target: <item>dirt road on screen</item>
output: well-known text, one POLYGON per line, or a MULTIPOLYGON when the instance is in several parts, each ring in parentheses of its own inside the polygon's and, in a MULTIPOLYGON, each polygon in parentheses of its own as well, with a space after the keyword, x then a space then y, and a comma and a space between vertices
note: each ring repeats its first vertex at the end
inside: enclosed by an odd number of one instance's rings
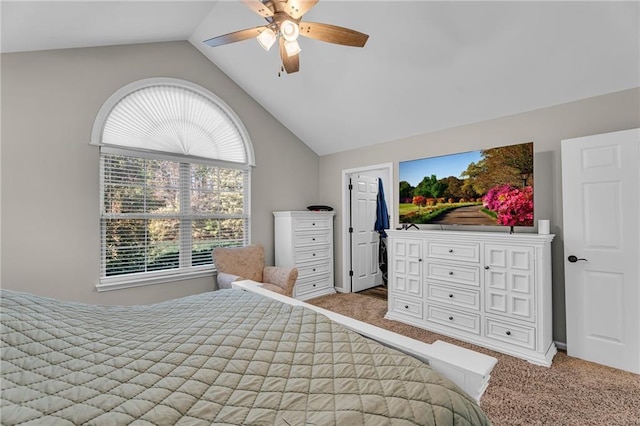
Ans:
POLYGON ((434 219, 428 222, 430 224, 440 224, 445 225, 450 224, 452 225, 457 224, 480 225, 496 225, 496 221, 488 216, 480 210, 483 206, 479 205, 474 205, 472 206, 459 207, 455 209, 450 210, 434 219))

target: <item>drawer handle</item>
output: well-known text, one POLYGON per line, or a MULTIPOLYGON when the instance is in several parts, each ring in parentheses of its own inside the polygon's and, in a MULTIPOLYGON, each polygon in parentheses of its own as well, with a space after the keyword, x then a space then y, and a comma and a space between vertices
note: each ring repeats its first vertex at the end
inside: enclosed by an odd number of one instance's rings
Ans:
POLYGON ((314 253, 311 255, 314 257, 317 255, 314 253))
POLYGON ((409 309, 409 306, 407 305, 405 305, 405 309, 409 309))
POLYGON ((506 335, 510 336, 511 334, 511 332, 510 331, 506 331, 506 335))
POLYGON ((453 320, 454 319, 453 316, 449 316, 449 320, 453 320))
POLYGON ((484 269, 487 270, 489 269, 489 266, 485 266, 484 269))
POLYGON ((314 273, 316 270, 316 268, 313 268, 314 273))
POLYGON ((453 298, 455 296, 453 294, 449 294, 449 298, 453 298))
POLYGON ((316 284, 313 284, 313 287, 316 287, 316 284))
POLYGON ((313 238, 312 237, 312 241, 315 241, 317 239, 313 238))
POLYGON ((449 275, 451 276, 455 274, 454 273, 453 271, 449 271, 449 275))
POLYGON ((455 251, 453 249, 449 249, 449 253, 453 253, 455 251))
POLYGON ((315 226, 315 223, 312 223, 312 226, 315 226))
POLYGON ((424 259, 420 258, 419 257, 418 262, 422 262, 423 260, 424 259))

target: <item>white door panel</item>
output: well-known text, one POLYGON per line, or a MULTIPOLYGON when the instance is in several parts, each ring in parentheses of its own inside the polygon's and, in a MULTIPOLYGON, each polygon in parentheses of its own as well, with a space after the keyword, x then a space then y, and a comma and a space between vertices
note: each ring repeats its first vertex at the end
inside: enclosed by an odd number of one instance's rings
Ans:
POLYGON ((353 292, 362 291, 381 284, 382 280, 378 266, 378 256, 379 234, 374 229, 376 218, 376 205, 378 189, 378 178, 369 176, 353 175, 350 180, 353 186, 352 199, 352 215, 353 239, 352 268, 353 272, 352 287, 353 292))
POLYGON ((535 322, 535 305, 533 251, 532 247, 507 246, 488 244, 485 247, 485 259, 486 267, 484 271, 486 300, 485 298, 485 310, 492 313, 535 322))
POLYGON ((569 355, 636 373, 640 373, 640 195, 640 129, 629 130, 562 141, 563 210, 565 261, 565 283, 567 326, 567 347, 569 355))
POLYGON ((422 255, 422 240, 402 239, 395 239, 393 242, 392 253, 394 277, 390 285, 393 287, 394 292, 415 297, 422 298, 422 287, 423 289, 422 275, 423 262, 422 255))

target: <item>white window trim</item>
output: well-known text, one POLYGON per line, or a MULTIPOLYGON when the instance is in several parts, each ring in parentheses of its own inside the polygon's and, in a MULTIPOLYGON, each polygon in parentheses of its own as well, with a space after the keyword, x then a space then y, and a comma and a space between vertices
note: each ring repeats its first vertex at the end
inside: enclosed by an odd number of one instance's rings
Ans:
POLYGON ((181 272, 169 270, 150 273, 129 274, 125 276, 120 276, 104 278, 94 286, 98 292, 102 292, 130 288, 146 286, 207 277, 213 277, 217 271, 213 265, 205 265, 198 267, 201 270, 193 271, 181 272))
POLYGON ((133 155, 141 158, 152 159, 150 160, 173 161, 178 162, 182 161, 190 163, 200 163, 206 165, 217 167, 238 169, 251 171, 252 167, 249 165, 245 165, 231 162, 195 157, 182 156, 178 154, 165 154, 158 152, 119 148, 105 145, 100 148, 100 153, 129 156, 133 155))
MULTIPOLYGON (((208 90, 196 84, 183 80, 171 78, 150 78, 137 81, 124 86, 112 94, 103 105, 96 116, 92 130, 90 145, 99 146, 102 152, 109 154, 134 155, 143 158, 174 161, 182 161, 190 163, 201 163, 207 165, 248 171, 247 181, 244 196, 247 215, 241 215, 246 218, 248 224, 246 228, 245 240, 251 243, 251 170, 255 165, 255 158, 252 144, 248 133, 242 122, 235 112, 220 98, 208 90), (118 102, 132 92, 143 88, 158 85, 172 85, 190 89, 215 102, 232 121, 240 133, 245 147, 247 160, 245 164, 200 157, 186 156, 174 153, 164 153, 157 151, 138 150, 129 148, 123 148, 102 143, 102 136, 106 122, 111 111, 118 102)), ((191 267, 187 270, 164 270, 152 272, 135 273, 110 277, 98 277, 98 283, 94 286, 98 292, 102 292, 130 288, 209 277, 213 278, 217 272, 214 264, 191 267)))

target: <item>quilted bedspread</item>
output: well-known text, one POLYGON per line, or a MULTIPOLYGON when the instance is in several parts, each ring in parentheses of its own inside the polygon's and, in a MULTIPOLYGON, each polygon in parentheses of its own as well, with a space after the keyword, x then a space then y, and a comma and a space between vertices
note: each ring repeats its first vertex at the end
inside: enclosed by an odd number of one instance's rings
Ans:
POLYGON ((481 425, 490 423, 476 403, 455 385, 419 361, 354 333, 309 309, 291 306, 239 290, 223 290, 145 306, 98 306, 66 302, 3 290, 1 294, 1 395, 0 416, 2 424, 77 424, 116 425, 133 423, 142 425, 199 424, 285 425, 366 424, 481 425))

